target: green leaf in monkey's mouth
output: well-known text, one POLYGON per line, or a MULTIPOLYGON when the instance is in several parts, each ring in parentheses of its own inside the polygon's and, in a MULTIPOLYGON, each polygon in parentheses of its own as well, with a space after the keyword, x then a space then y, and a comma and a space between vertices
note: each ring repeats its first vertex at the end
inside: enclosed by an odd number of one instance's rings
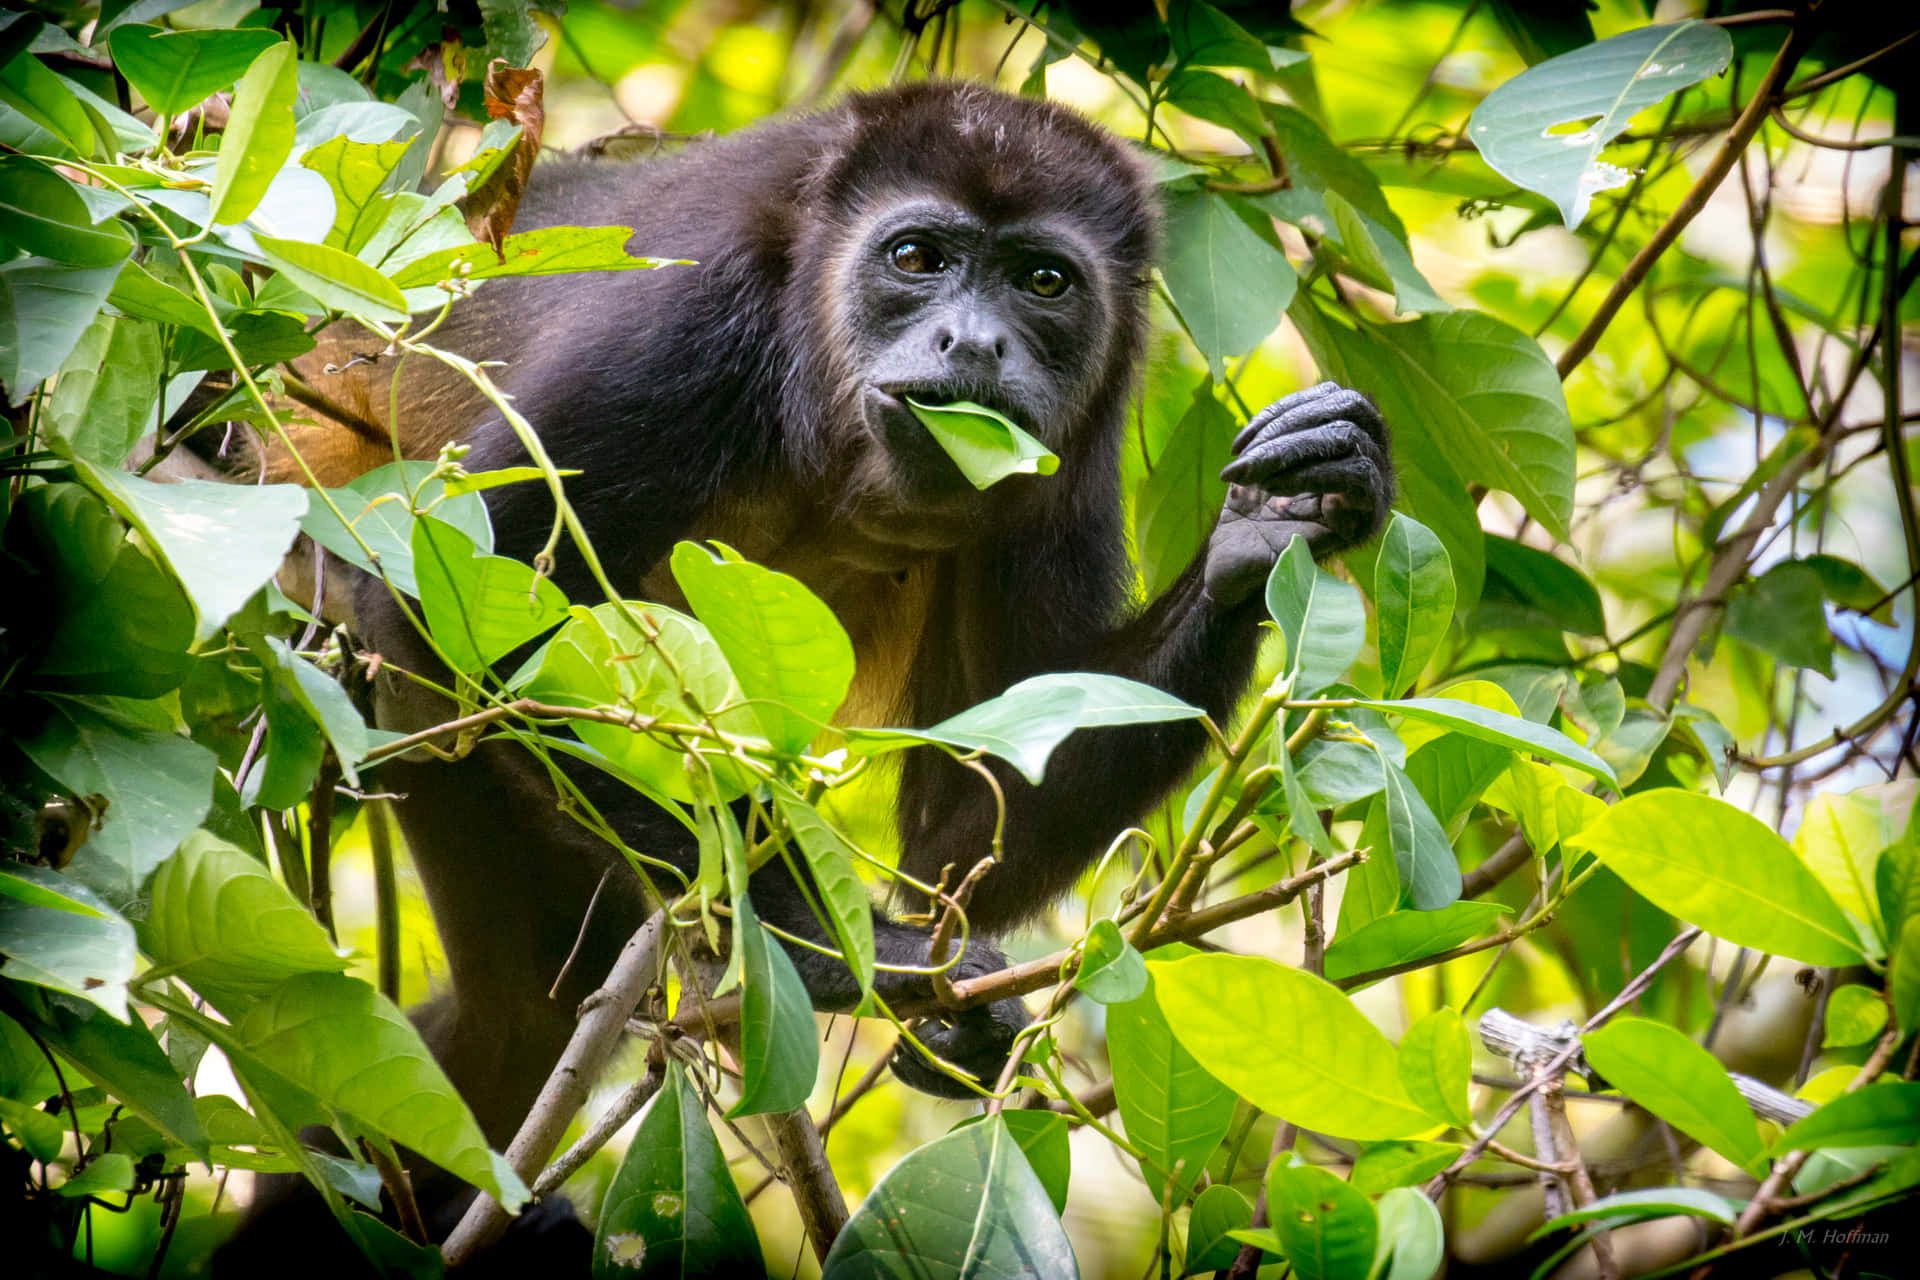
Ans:
POLYGON ((983 490, 1014 474, 1051 475, 1057 471, 1060 459, 1040 442, 997 411, 966 401, 931 407, 905 397, 906 404, 977 490, 983 490))

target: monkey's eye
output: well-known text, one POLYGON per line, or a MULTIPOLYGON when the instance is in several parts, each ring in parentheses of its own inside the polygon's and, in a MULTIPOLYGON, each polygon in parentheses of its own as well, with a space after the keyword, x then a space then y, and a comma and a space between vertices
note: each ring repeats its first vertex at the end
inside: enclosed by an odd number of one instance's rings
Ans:
POLYGON ((1040 267, 1033 270, 1028 274, 1024 283, 1026 289, 1039 297, 1049 299, 1058 297, 1065 292, 1068 286, 1068 280, 1064 273, 1052 267, 1040 267))
POLYGON ((904 240, 892 246, 889 257, 897 269, 910 274, 930 274, 940 272, 946 264, 943 257, 937 248, 930 244, 913 240, 904 240))

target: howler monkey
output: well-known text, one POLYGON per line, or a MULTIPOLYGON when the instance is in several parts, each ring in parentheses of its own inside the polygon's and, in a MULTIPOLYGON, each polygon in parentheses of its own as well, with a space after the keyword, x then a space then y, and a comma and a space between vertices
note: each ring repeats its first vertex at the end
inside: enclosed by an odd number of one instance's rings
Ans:
MULTIPOLYGON (((1362 395, 1326 383, 1272 404, 1242 431, 1224 475, 1233 483, 1213 535, 1176 583, 1143 609, 1132 604, 1119 475, 1124 419, 1142 353, 1157 212, 1144 165, 1117 140, 1064 107, 963 84, 920 84, 850 97, 832 109, 719 138, 644 168, 551 163, 536 168, 515 225, 632 225, 634 250, 698 262, 649 271, 488 282, 433 339, 474 358, 506 360, 499 378, 560 464, 584 472, 567 490, 619 590, 639 599, 681 603, 663 560, 680 538, 718 539, 803 581, 835 610, 857 649, 857 681, 843 718, 926 726, 1045 670, 1102 670, 1152 684, 1226 719, 1250 676, 1267 569, 1296 533, 1320 556, 1371 537, 1392 498, 1386 427, 1362 395), (978 402, 1004 413, 1060 455, 1060 472, 974 490, 906 407, 905 399, 978 402)), ((609 848, 556 810, 553 783, 516 745, 488 743, 458 762, 426 760, 382 766, 446 947, 452 990, 425 1019, 430 1039, 495 1145, 510 1137, 573 1027, 575 1011, 644 914, 639 885, 609 848)), ((1039 788, 999 770, 1007 806, 1003 859, 977 886, 960 977, 995 970, 1004 960, 982 936, 1020 924, 1068 889, 1108 842, 1194 766, 1205 737, 1193 722, 1084 731, 1060 746, 1039 788)), ((946 864, 967 869, 987 850, 995 804, 983 782, 930 748, 904 764, 897 813, 906 870, 931 882, 946 864)), ((526 462, 513 433, 448 375, 408 370, 400 395, 415 455, 463 437, 473 471, 526 462)), ((696 856, 684 829, 636 792, 584 768, 576 781, 633 848, 691 870, 696 856)), ((1027 1014, 1010 999, 926 1028, 928 1045, 990 1082, 1027 1014)), ((500 550, 528 560, 547 538, 554 514, 544 487, 520 484, 486 494, 500 550)), ((357 620, 364 644, 401 668, 434 671, 434 661, 382 586, 360 590, 357 620)), ((754 905, 769 924, 818 936, 802 894, 777 863, 757 874, 754 905)), ((820 1009, 850 1009, 858 992, 844 965, 797 947, 791 954, 820 1009)), ((414 729, 445 720, 446 708, 404 680, 381 681, 381 714, 388 727, 414 729)), ((927 933, 876 915, 876 945, 883 964, 925 965, 927 933)), ((317 377, 322 390, 373 421, 384 419, 385 367, 363 387, 317 377)), ((955 1084, 916 1056, 899 1056, 894 1069, 916 1088, 952 1095, 955 1084)), ((927 995, 925 977, 881 972, 887 1000, 927 995)), ((576 600, 596 594, 564 547, 556 577, 576 600)))

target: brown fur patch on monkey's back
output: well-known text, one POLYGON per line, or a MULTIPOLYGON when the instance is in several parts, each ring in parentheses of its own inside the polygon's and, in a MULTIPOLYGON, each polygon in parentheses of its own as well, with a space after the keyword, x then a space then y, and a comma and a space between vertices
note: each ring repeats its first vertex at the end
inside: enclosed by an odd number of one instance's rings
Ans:
MULTIPOLYGON (((448 443, 459 439, 487 414, 486 400, 466 377, 427 356, 387 354, 379 337, 353 321, 342 321, 321 332, 314 350, 290 363, 295 373, 312 394, 292 393, 276 402, 294 449, 324 486, 336 487, 396 458, 389 419, 398 380, 400 457, 431 460, 448 443)), ((264 446, 263 468, 266 480, 304 483, 308 477, 285 443, 269 438, 264 446)))

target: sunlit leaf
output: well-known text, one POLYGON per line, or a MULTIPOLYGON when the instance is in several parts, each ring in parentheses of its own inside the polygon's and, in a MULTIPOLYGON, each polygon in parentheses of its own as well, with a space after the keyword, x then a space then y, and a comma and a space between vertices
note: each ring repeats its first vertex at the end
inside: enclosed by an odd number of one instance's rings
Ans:
POLYGON ((905 403, 974 487, 982 491, 1015 474, 1053 475, 1059 468, 1059 459, 1046 446, 996 411, 974 403, 962 401, 939 406, 923 404, 908 397, 905 403))
POLYGON ((566 617, 567 601, 560 589, 527 565, 507 557, 482 554, 467 533, 432 516, 422 516, 414 522, 411 548, 421 604, 433 637, 458 671, 473 672, 491 665, 524 643, 557 625, 566 617))
POLYGON ((1753 1114, 1722 1065, 1705 1049, 1679 1030, 1648 1019, 1622 1016, 1581 1038, 1588 1060, 1608 1082, 1645 1109, 1751 1172, 1765 1153, 1753 1114))
MULTIPOLYGON (((1106 1028, 1116 1101, 1129 1138, 1142 1152, 1141 1170, 1156 1201, 1181 1204, 1198 1180, 1207 1158, 1230 1128, 1235 1104, 1235 1092, 1208 1073, 1176 1040, 1151 989, 1132 1001, 1108 1006, 1106 1028)), ((1155 958, 1163 960, 1190 949, 1160 948, 1155 958)))
POLYGON ((211 192, 214 223, 230 224, 242 221, 254 212, 293 148, 295 124, 292 111, 297 89, 295 44, 285 40, 260 53, 236 86, 229 122, 223 134, 211 192))

